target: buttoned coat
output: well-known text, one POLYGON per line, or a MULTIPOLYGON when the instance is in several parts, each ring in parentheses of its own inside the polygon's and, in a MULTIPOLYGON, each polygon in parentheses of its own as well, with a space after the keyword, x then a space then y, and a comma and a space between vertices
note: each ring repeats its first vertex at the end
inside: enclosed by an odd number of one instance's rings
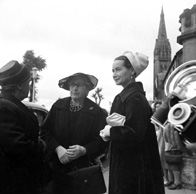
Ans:
POLYGON ((126 88, 123 89, 121 93, 116 96, 112 104, 111 113, 115 112, 125 116, 126 120, 124 126, 115 126, 110 129, 111 147, 110 169, 109 182, 109 194, 164 194, 163 177, 159 155, 156 136, 154 126, 151 124, 150 119, 152 112, 147 100, 144 92, 142 83, 138 82, 129 84, 126 88))
POLYGON ((106 116, 102 109, 95 103, 86 97, 84 101, 83 107, 78 113, 78 117, 72 121, 70 114, 75 114, 70 112, 69 108, 70 106, 71 97, 67 97, 62 99, 57 100, 53 105, 42 127, 42 137, 46 142, 46 157, 50 162, 52 168, 53 174, 53 179, 58 182, 62 182, 63 187, 68 187, 59 189, 60 193, 66 192, 70 187, 69 180, 66 180, 66 174, 71 171, 75 170, 76 168, 80 168, 84 167, 89 166, 89 163, 93 161, 96 157, 103 153, 107 145, 101 138, 99 135, 100 130, 103 129, 106 124, 106 116), (86 154, 83 156, 67 164, 61 164, 55 151, 55 149, 60 145, 67 149, 72 145, 78 145, 82 146, 86 148, 86 154))
POLYGON ((13 96, 0 94, 0 194, 36 194, 40 192, 41 184, 41 180, 42 174, 41 174, 43 154, 43 146, 38 143, 39 127, 37 119, 35 115, 21 102, 13 96))

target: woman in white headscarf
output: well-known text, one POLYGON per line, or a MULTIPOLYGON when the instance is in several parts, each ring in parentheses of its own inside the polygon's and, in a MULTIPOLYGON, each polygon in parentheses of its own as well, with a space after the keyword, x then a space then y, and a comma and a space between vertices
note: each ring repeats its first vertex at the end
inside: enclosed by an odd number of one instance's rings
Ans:
POLYGON ((122 92, 115 97, 111 109, 110 118, 108 118, 108 123, 103 130, 100 131, 100 136, 106 141, 110 141, 111 143, 110 173, 109 178, 109 194, 165 194, 163 180, 163 175, 159 155, 155 130, 153 125, 150 120, 152 113, 152 111, 146 98, 142 83, 140 82, 136 82, 135 79, 148 65, 148 57, 140 53, 127 52, 114 60, 112 69, 113 73, 113 78, 116 84, 117 85, 121 85, 123 88, 122 92), (118 114, 125 117, 125 122, 115 124, 115 118, 111 123, 110 120, 113 116, 118 114))

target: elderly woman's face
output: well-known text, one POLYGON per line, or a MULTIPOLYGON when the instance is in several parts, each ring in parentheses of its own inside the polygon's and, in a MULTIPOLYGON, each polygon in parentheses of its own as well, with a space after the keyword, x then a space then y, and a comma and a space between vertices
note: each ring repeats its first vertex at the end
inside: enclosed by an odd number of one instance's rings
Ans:
POLYGON ((82 100, 88 95, 89 89, 86 84, 85 80, 81 78, 77 77, 79 78, 74 78, 70 81, 69 86, 70 91, 70 95, 73 100, 82 100))
POLYGON ((112 72, 113 70, 113 78, 116 84, 116 85, 120 85, 124 87, 126 87, 130 81, 131 79, 131 75, 133 75, 133 73, 132 69, 129 69, 124 66, 124 63, 126 63, 122 60, 115 60, 113 63, 112 72))

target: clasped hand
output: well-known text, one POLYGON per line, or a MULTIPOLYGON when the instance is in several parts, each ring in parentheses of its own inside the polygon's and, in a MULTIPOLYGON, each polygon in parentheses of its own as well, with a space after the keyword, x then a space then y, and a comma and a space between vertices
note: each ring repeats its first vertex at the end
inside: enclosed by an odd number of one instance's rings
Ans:
POLYGON ((84 155, 85 155, 86 151, 86 150, 83 146, 77 145, 71 145, 73 146, 69 146, 69 148, 67 150, 67 154, 70 160, 73 160, 78 158, 84 155))
POLYGON ((57 147, 56 150, 58 157, 61 163, 64 164, 69 163, 69 162, 78 158, 86 153, 86 149, 82 146, 78 145, 72 145, 74 146, 69 146, 69 148, 67 149, 63 148, 65 147, 59 146, 57 147))
POLYGON ((105 128, 100 131, 100 135, 105 142, 109 141, 110 139, 110 130, 111 126, 110 125, 106 125, 105 128))

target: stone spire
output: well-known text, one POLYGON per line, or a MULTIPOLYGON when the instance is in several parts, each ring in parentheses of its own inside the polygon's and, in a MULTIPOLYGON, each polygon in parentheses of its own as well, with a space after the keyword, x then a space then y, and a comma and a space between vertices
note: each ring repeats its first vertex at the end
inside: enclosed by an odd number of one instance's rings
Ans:
POLYGON ((165 21, 164 17, 163 6, 162 9, 160 17, 160 21, 158 34, 158 38, 156 39, 156 43, 154 52, 154 56, 155 58, 158 57, 157 59, 160 60, 170 60, 171 62, 171 48, 170 43, 167 37, 165 21))
POLYGON ((163 6, 162 8, 160 18, 160 22, 159 26, 158 37, 156 40, 156 42, 154 52, 154 100, 160 100, 164 98, 164 87, 163 83, 164 77, 171 63, 171 48, 170 43, 167 37, 165 21, 164 17, 163 6))
POLYGON ((159 40, 163 38, 166 39, 167 39, 167 36, 166 29, 164 16, 163 7, 162 5, 162 9, 160 19, 159 30, 158 34, 158 38, 159 40))

